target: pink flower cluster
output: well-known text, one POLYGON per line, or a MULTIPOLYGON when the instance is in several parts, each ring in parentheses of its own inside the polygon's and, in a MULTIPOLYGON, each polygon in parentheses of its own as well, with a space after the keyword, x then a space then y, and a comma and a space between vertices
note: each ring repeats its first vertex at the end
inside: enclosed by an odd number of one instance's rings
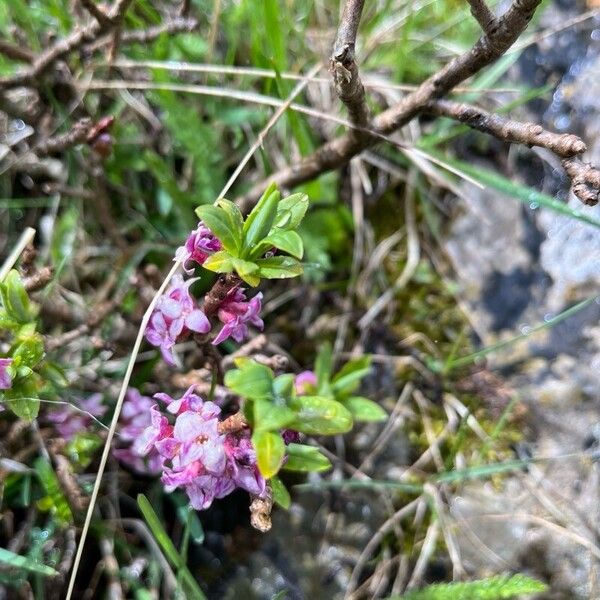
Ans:
POLYGON ((159 347, 164 360, 174 367, 176 364, 172 349, 178 338, 189 331, 204 334, 210 332, 211 326, 205 314, 197 306, 189 291, 189 287, 196 279, 190 279, 186 283, 180 275, 175 275, 169 288, 166 292, 158 301, 145 333, 146 339, 153 345, 159 347))
POLYGON ((191 233, 184 245, 178 248, 175 255, 175 260, 181 261, 184 269, 188 275, 193 273, 194 268, 188 264, 192 262, 202 265, 210 255, 222 249, 222 245, 220 241, 207 226, 200 222, 196 230, 191 233))
POLYGON ((162 462, 162 481, 169 492, 179 488, 184 488, 194 509, 207 509, 215 498, 222 498, 238 487, 259 496, 264 493, 266 484, 256 465, 256 456, 247 431, 233 434, 219 433, 219 417, 222 411, 214 402, 206 401, 194 394, 192 385, 180 399, 174 399, 166 394, 155 394, 156 398, 166 403, 168 412, 174 415, 174 424, 154 405, 150 410, 151 422, 134 444, 138 453, 148 456, 157 452, 162 462))
POLYGON ((124 464, 140 474, 155 475, 161 473, 163 461, 159 453, 155 450, 146 453, 141 437, 144 432, 151 424, 151 411, 155 403, 153 399, 142 395, 136 388, 129 388, 120 414, 121 427, 119 431, 119 437, 124 446, 113 450, 113 455, 124 464))
MULTIPOLYGON (((145 332, 146 339, 153 345, 159 348, 164 359, 170 366, 176 366, 176 360, 173 349, 177 342, 191 332, 203 334, 210 333, 212 326, 206 315, 197 305, 189 290, 190 286, 196 279, 185 280, 179 275, 175 275, 170 286, 158 302, 145 332)), ((211 343, 218 345, 230 337, 240 344, 248 337, 248 325, 252 325, 262 331, 264 324, 260 317, 262 294, 258 294, 251 299, 247 299, 244 288, 236 287, 231 289, 219 307, 217 315, 223 326, 211 343)), ((189 274, 194 270, 188 267, 191 261, 202 265, 209 255, 221 249, 221 243, 201 221, 197 229, 189 236, 185 244, 177 250, 176 258, 182 261, 185 272, 189 274)))
POLYGON ((79 433, 87 432, 94 422, 94 417, 98 418, 104 415, 107 409, 103 402, 102 394, 96 393, 83 400, 79 399, 73 404, 66 404, 57 409, 50 412, 47 416, 47 420, 53 423, 58 434, 66 441, 70 441, 79 433))

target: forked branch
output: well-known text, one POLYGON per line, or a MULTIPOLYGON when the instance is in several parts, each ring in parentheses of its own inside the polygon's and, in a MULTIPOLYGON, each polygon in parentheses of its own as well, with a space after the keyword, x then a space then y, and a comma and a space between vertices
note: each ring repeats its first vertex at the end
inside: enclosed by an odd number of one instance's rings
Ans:
POLYGON ((437 100, 426 104, 425 112, 438 116, 444 116, 461 122, 476 130, 486 133, 506 142, 545 148, 560 158, 567 174, 571 180, 571 190, 585 205, 594 205, 598 203, 600 188, 600 171, 592 165, 583 162, 577 157, 587 150, 586 144, 575 134, 560 134, 548 131, 538 124, 516 121, 468 104, 446 100, 437 100))
MULTIPOLYGON (((427 103, 446 95, 456 86, 498 59, 509 49, 526 28, 542 0, 514 0, 508 10, 498 19, 495 27, 488 33, 483 35, 468 52, 454 59, 436 74, 426 80, 414 91, 403 98, 400 102, 376 116, 370 123, 368 128, 376 134, 390 134, 409 122, 422 112, 427 103)), ((247 210, 269 184, 274 181, 280 187, 289 188, 317 177, 323 173, 337 168, 345 164, 353 157, 376 143, 377 139, 372 136, 357 136, 349 132, 325 144, 298 163, 278 171, 268 179, 257 184, 243 197, 239 201, 240 206, 247 210)))
MULTIPOLYGON (((364 86, 361 81, 355 58, 356 37, 365 0, 346 0, 336 38, 330 62, 330 69, 332 73, 336 92, 348 110, 350 121, 360 127, 367 126, 369 116, 364 86)), ((351 134, 357 136, 365 136, 364 132, 354 130, 351 134)))

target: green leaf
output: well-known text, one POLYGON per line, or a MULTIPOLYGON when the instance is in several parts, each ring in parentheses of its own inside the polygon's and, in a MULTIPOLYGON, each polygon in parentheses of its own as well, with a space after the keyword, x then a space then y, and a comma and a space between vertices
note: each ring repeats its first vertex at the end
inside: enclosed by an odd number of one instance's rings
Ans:
POLYGON ((544 583, 523 575, 514 575, 512 576, 496 576, 481 580, 468 582, 445 583, 431 585, 419 590, 409 592, 401 597, 396 596, 386 600, 504 600, 527 594, 533 594, 546 591, 548 587, 544 583))
POLYGON ((202 266, 206 269, 214 272, 225 273, 233 271, 234 269, 233 263, 234 257, 226 251, 218 251, 206 259, 202 266))
MULTIPOLYGON (((265 251, 272 247, 274 247, 289 254, 298 259, 302 259, 304 251, 302 239, 296 231, 291 230, 287 231, 281 230, 274 230, 261 242, 260 246, 265 246, 265 251)), ((255 256, 260 256, 260 253, 255 256)))
POLYGON ((273 372, 267 367, 247 358, 239 358, 234 362, 238 368, 227 372, 224 380, 227 387, 240 396, 254 400, 269 400, 272 396, 273 372))
POLYGON ((342 369, 336 373, 332 380, 332 388, 335 392, 342 393, 349 393, 355 390, 358 386, 360 382, 371 370, 369 356, 347 362, 342 369))
POLYGON ((258 266, 254 262, 250 262, 239 258, 233 258, 232 263, 235 270, 238 274, 245 282, 254 287, 260 283, 260 277, 256 273, 258 270, 258 266))
POLYGON ((268 235, 274 222, 277 212, 277 208, 280 198, 279 192, 276 188, 275 184, 271 184, 265 191, 263 195, 246 219, 243 228, 243 257, 249 256, 255 246, 268 235))
POLYGON ((18 336, 18 343, 12 353, 12 357, 15 359, 20 358, 19 365, 24 365, 33 368, 41 361, 44 355, 43 337, 36 333, 18 336))
POLYGON ((353 396, 340 401, 352 414, 354 421, 371 422, 382 421, 386 420, 388 416, 384 409, 372 400, 363 397, 353 396))
POLYGON ((286 399, 293 395, 294 390, 294 386, 295 376, 292 374, 284 374, 275 378, 272 385, 274 396, 282 399, 286 399))
POLYGON ((295 277, 303 273, 303 269, 301 264, 297 259, 286 256, 274 256, 274 257, 258 259, 255 261, 259 268, 258 274, 262 277, 268 279, 278 279, 295 277))
POLYGON ((47 576, 56 576, 60 574, 49 566, 41 564, 30 558, 19 555, 9 550, 0 547, 0 562, 8 566, 47 576))
POLYGON ((212 205, 202 205, 196 209, 196 213, 201 220, 209 227, 222 244, 224 249, 234 256, 239 256, 241 245, 241 231, 237 228, 237 224, 231 217, 230 213, 226 209, 212 205))
POLYGON ((291 502, 290 494, 285 486, 278 477, 275 476, 270 479, 270 483, 273 494, 273 499, 278 505, 287 510, 290 506, 291 502))
POLYGON ((30 302, 20 277, 17 271, 13 269, 8 274, 5 279, 0 285, 0 292, 2 299, 3 305, 9 318, 22 324, 29 323, 35 316, 35 312, 30 302))
POLYGON ((255 400, 253 409, 254 423, 254 431, 274 431, 284 428, 295 420, 295 413, 289 408, 285 406, 278 406, 267 400, 255 400))
POLYGON ((252 437, 252 441, 256 454, 258 467, 262 475, 267 479, 271 478, 279 471, 285 452, 285 445, 280 434, 266 431, 258 431, 253 433, 252 437))
POLYGON ((217 201, 216 205, 222 209, 227 216, 231 229, 236 232, 236 237, 239 241, 241 248, 241 243, 243 235, 243 216, 236 204, 224 198, 222 198, 217 201))
POLYGON ((34 462, 34 468, 47 496, 41 504, 45 504, 46 508, 54 513, 55 518, 62 524, 69 524, 73 523, 73 516, 70 507, 57 478, 52 466, 46 459, 39 457, 34 462))
POLYGON ((300 224, 306 213, 309 205, 309 200, 307 195, 303 193, 296 193, 281 200, 278 205, 275 226, 278 228, 288 230, 296 229, 300 224))
POLYGON ((332 467, 328 458, 321 453, 318 449, 312 446, 292 443, 287 446, 287 453, 288 459, 282 468, 289 471, 312 472, 317 472, 324 471, 332 467))
POLYGON ((37 417, 39 412, 40 402, 38 395, 38 387, 34 377, 28 377, 23 379, 19 379, 13 383, 12 387, 7 390, 4 390, 3 394, 4 400, 8 408, 18 417, 30 422, 37 417))
POLYGON ((327 342, 320 347, 315 363, 315 374, 317 378, 317 386, 319 390, 323 389, 328 391, 333 365, 332 360, 332 346, 327 342))
POLYGON ((172 565, 177 568, 182 567, 181 558, 175 546, 167 533, 164 529, 160 519, 156 514, 150 502, 144 494, 138 494, 137 499, 138 506, 147 524, 155 539, 161 548, 165 556, 172 565))
POLYGON ((304 433, 316 435, 330 435, 344 433, 352 428, 353 421, 351 413, 340 403, 331 399, 319 396, 300 396, 290 400, 290 406, 296 413, 296 420, 290 424, 290 428, 304 433))

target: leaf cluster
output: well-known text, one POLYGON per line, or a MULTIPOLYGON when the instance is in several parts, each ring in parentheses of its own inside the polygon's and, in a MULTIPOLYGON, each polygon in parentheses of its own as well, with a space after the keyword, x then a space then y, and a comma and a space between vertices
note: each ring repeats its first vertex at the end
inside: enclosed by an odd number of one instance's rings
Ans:
POLYGON ((203 264, 203 268, 220 273, 236 272, 243 281, 252 286, 257 286, 262 278, 269 279, 291 278, 302 274, 303 270, 300 262, 304 253, 303 242, 296 229, 302 220, 308 207, 308 197, 302 192, 283 198, 274 185, 269 186, 250 214, 244 219, 238 207, 231 201, 224 199, 219 200, 213 205, 204 205, 197 208, 196 214, 212 231, 221 242, 223 249, 209 257, 203 264), (274 251, 286 254, 274 255, 274 251))
POLYGON ((39 309, 30 301, 17 270, 11 270, 0 285, 0 334, 9 338, 9 349, 4 358, 13 359, 7 370, 13 382, 9 389, 0 391, 0 400, 19 417, 29 421, 35 418, 39 412, 40 396, 49 386, 64 385, 66 380, 60 368, 47 360, 42 336, 36 330, 36 317, 39 309))

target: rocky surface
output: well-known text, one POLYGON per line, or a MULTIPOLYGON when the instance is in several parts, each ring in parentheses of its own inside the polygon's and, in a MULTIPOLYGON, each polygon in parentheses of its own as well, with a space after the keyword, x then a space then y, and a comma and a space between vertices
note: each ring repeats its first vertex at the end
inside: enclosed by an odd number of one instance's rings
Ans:
MULTIPOLYGON (((475 329, 485 344, 525 333, 523 341, 490 358, 491 365, 509 374, 508 380, 529 410, 527 443, 522 449, 525 456, 554 457, 552 461, 534 464, 526 471, 503 482, 499 489, 488 484, 470 485, 452 504, 452 514, 462 526, 459 539, 463 556, 471 568, 484 574, 495 569, 527 570, 552 582, 551 598, 600 598, 600 575, 597 568, 600 507, 599 470, 592 453, 600 447, 600 230, 586 223, 483 190, 468 186, 447 241, 447 250, 456 269, 475 329), (527 335, 534 326, 549 320, 574 303, 598 293, 598 300, 554 327, 535 335, 527 335)), ((529 120, 543 120, 547 127, 560 131, 577 131, 588 143, 588 160, 600 163, 600 17, 541 42, 525 54, 518 67, 538 83, 558 77, 558 85, 550 103, 538 101, 529 106, 529 120)), ((584 207, 569 194, 559 169, 549 157, 523 149, 514 164, 513 176, 567 202, 575 211, 600 219, 600 207, 584 207)), ((557 26, 579 12, 575 3, 558 2, 544 14, 544 26, 557 26)))

